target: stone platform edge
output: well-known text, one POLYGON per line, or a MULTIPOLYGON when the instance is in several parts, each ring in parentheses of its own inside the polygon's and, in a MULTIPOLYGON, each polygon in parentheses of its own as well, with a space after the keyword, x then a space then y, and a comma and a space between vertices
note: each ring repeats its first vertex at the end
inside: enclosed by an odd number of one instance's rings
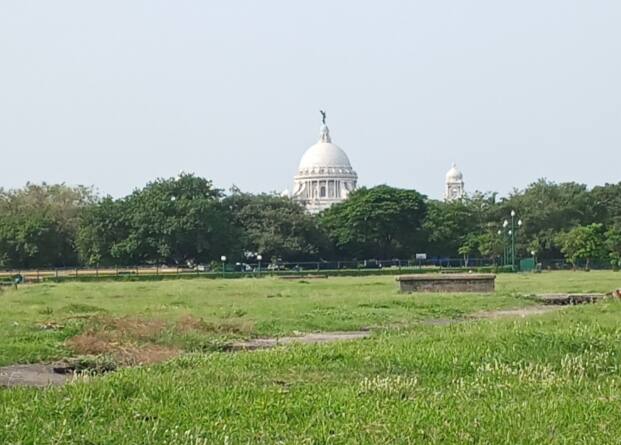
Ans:
POLYGON ((396 277, 396 281, 434 281, 457 280, 488 280, 497 278, 495 274, 419 274, 417 275, 404 275, 396 277))

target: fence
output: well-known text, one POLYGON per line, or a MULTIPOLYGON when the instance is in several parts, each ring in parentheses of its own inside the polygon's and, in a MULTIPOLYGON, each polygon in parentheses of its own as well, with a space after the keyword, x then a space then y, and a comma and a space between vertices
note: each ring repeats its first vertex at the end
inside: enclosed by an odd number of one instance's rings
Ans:
MULTIPOLYGON (((398 273, 402 271, 411 271, 430 272, 442 270, 475 270, 479 269, 503 270, 500 264, 491 259, 471 258, 466 261, 462 258, 429 258, 424 260, 364 260, 262 263, 257 262, 243 263, 225 263, 214 269, 202 265, 192 266, 147 265, 137 266, 90 267, 73 267, 35 270, 10 270, 0 271, 0 282, 9 282, 14 276, 21 275, 26 282, 39 282, 49 280, 63 281, 73 279, 99 279, 123 277, 155 277, 153 278, 200 276, 215 278, 219 277, 254 276, 305 273, 323 273, 337 275, 347 275, 347 272, 362 274, 366 271, 369 274, 373 272, 398 273)), ((572 265, 562 260, 542 260, 539 267, 545 270, 563 270, 572 269, 572 265)), ((594 269, 609 269, 610 265, 597 264, 590 266, 594 269)))

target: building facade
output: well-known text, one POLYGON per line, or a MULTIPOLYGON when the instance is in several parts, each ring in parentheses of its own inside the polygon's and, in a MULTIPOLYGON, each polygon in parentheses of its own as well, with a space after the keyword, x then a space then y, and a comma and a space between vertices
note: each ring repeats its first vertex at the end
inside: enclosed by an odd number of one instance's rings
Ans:
POLYGON ((325 123, 325 113, 323 113, 323 123, 320 130, 320 137, 318 142, 307 149, 300 161, 297 174, 294 178, 294 185, 291 197, 305 206, 310 213, 318 213, 336 203, 344 201, 352 191, 356 189, 358 177, 351 165, 347 154, 339 147, 332 142, 329 129, 325 123))
POLYGON ((465 194, 465 190, 463 176, 462 172, 461 172, 454 163, 451 168, 447 173, 445 179, 445 188, 444 197, 445 201, 452 201, 457 200, 463 198, 465 194))

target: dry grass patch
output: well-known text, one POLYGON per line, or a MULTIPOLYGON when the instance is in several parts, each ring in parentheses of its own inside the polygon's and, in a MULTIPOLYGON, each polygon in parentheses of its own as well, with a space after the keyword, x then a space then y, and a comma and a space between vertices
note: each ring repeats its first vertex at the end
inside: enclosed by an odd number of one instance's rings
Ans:
POLYGON ((139 345, 135 344, 123 343, 115 340, 114 337, 104 333, 86 333, 72 337, 66 342, 67 346, 76 354, 85 355, 106 356, 112 358, 117 365, 128 366, 156 363, 168 360, 182 353, 178 348, 152 344, 145 344, 139 345))
POLYGON ((103 316, 98 316, 90 319, 87 328, 87 332, 100 332, 100 331, 112 333, 117 337, 141 341, 145 341, 152 340, 158 337, 166 330, 167 326, 166 322, 162 320, 152 319, 145 319, 137 317, 122 317, 118 318, 103 316))
POLYGON ((161 320, 147 320, 135 317, 129 317, 115 318, 103 316, 99 316, 88 319, 86 331, 67 340, 66 345, 73 353, 81 355, 105 355, 111 357, 118 363, 122 365, 134 365, 161 362, 171 358, 181 353, 178 348, 156 344, 158 339, 167 329, 166 323, 161 320))
POLYGON ((226 319, 215 322, 207 322, 202 318, 198 318, 188 314, 177 321, 175 326, 175 330, 180 333, 196 332, 220 334, 226 334, 249 335, 255 332, 255 325, 252 321, 237 319, 226 319))
POLYGON ((162 320, 134 317, 112 317, 105 315, 99 315, 88 318, 85 323, 83 332, 67 340, 65 344, 75 355, 90 355, 110 357, 120 365, 127 366, 165 361, 179 354, 186 343, 193 350, 187 338, 214 338, 232 336, 250 336, 255 330, 254 322, 238 319, 226 319, 215 322, 207 321, 189 314, 182 317, 173 323, 168 323, 162 320))

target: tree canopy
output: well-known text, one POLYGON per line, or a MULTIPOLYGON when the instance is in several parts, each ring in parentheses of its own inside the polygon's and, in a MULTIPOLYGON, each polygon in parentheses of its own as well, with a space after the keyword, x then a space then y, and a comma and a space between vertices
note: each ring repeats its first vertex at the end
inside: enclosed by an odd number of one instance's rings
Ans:
POLYGON ((288 198, 266 194, 254 195, 233 190, 233 193, 224 200, 224 204, 228 209, 233 218, 231 223, 239 228, 241 233, 240 244, 241 251, 248 257, 259 254, 268 259, 281 259, 287 261, 296 261, 317 259, 328 252, 328 241, 325 235, 318 226, 316 219, 305 211, 303 207, 288 198))
POLYGON ((223 254, 232 254, 237 237, 235 226, 231 223, 232 217, 221 201, 222 192, 214 188, 209 180, 185 174, 176 178, 155 180, 125 198, 116 201, 109 197, 103 200, 100 205, 90 209, 84 213, 78 237, 80 257, 87 263, 118 264, 168 263, 172 264, 206 262, 218 259, 223 254))
POLYGON ((425 197, 414 190, 405 190, 382 185, 371 188, 361 188, 355 191, 343 202, 332 206, 320 215, 320 222, 332 241, 339 256, 347 258, 397 258, 401 256, 412 257, 417 250, 424 248, 424 240, 422 228, 427 209, 425 197))
POLYGON ((494 193, 474 193, 456 201, 446 202, 429 199, 416 191, 383 185, 355 190, 346 200, 317 215, 310 215, 298 202, 273 194, 249 194, 235 188, 227 195, 206 179, 188 173, 173 178, 157 179, 123 198, 98 197, 91 188, 65 185, 31 184, 16 190, 0 190, 0 268, 35 268, 83 265, 189 264, 208 263, 225 255, 233 261, 254 260, 259 253, 266 260, 304 261, 326 259, 409 259, 420 252, 436 258, 481 257, 497 262, 509 242, 508 229, 503 224, 514 210, 523 224, 516 227, 516 257, 530 256, 532 250, 542 260, 563 258, 575 264, 600 263, 621 267, 621 183, 593 187, 571 182, 558 184, 542 179, 501 199, 494 193))

